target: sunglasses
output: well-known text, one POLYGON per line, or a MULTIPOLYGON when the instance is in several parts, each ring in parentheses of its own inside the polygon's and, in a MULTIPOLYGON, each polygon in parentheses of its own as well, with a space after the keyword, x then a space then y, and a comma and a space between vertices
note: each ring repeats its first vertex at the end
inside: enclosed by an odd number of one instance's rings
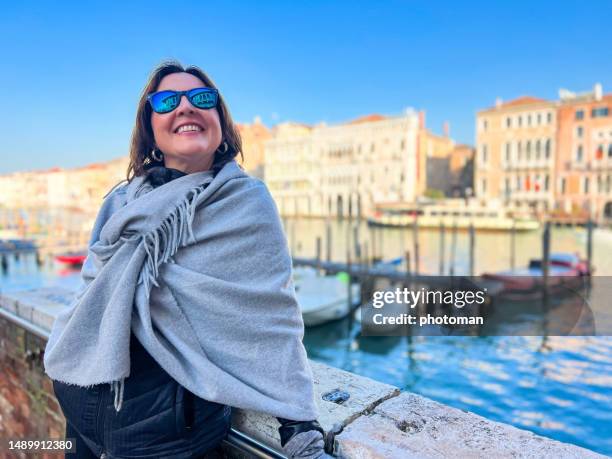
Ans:
POLYGON ((169 113, 178 107, 182 96, 185 95, 189 101, 194 107, 202 109, 210 109, 216 107, 218 102, 218 90, 213 88, 204 87, 202 88, 196 88, 186 91, 181 91, 165 90, 154 93, 148 95, 147 98, 153 110, 159 114, 169 113))

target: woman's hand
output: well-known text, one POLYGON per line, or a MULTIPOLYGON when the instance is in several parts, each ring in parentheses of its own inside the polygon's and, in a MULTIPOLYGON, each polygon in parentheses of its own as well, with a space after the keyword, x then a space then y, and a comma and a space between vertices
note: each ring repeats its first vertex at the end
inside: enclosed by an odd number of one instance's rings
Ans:
POLYGON ((309 430, 311 431, 302 432, 295 435, 283 446, 283 451, 289 459, 331 459, 334 458, 324 451, 324 441, 323 434, 317 430, 309 430))

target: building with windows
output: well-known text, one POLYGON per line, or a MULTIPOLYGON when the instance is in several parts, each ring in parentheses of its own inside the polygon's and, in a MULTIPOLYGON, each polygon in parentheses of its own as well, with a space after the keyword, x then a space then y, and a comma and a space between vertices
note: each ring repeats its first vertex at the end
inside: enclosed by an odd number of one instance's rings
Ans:
POLYGON ((595 85, 593 91, 578 94, 565 90, 560 91, 560 104, 558 110, 558 149, 556 161, 557 173, 556 207, 566 213, 576 214, 581 213, 590 215, 597 220, 612 220, 612 94, 603 95, 601 85, 595 85))
POLYGON ((557 103, 538 98, 525 96, 505 103, 497 99, 495 106, 478 112, 476 120, 475 187, 475 195, 484 202, 503 204, 515 207, 525 207, 543 211, 550 209, 554 203, 555 156, 557 123, 557 103))
POLYGON ((242 140, 242 151, 244 160, 242 162, 239 155, 236 159, 249 174, 260 178, 264 178, 264 143, 272 137, 272 132, 262 122, 260 117, 255 117, 252 123, 235 123, 242 140))
POLYGON ((562 215, 581 218, 592 218, 598 221, 612 221, 612 94, 604 95, 600 84, 596 84, 591 92, 576 93, 563 89, 559 90, 559 100, 549 101, 532 97, 522 97, 506 103, 498 101, 494 107, 478 112, 476 122, 475 190, 477 198, 489 202, 495 200, 517 207, 527 206, 535 210, 552 212, 562 215))
POLYGON ((307 126, 293 123, 281 124, 274 129, 274 137, 265 143, 265 179, 282 215, 324 216, 364 216, 371 211, 376 204, 387 202, 414 201, 417 195, 417 160, 419 121, 417 113, 409 109, 399 116, 368 115, 344 124, 307 126))

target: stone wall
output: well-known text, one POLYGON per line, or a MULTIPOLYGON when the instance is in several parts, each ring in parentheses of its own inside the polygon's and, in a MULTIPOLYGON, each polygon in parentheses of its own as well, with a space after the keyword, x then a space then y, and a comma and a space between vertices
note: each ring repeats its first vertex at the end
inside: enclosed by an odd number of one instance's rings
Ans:
MULTIPOLYGON (((472 413, 449 407, 412 393, 401 392, 398 388, 322 364, 311 361, 320 415, 318 419, 325 430, 336 432, 334 443, 338 456, 349 458, 444 458, 449 457, 492 458, 597 458, 603 456, 576 446, 562 443, 504 424, 491 421, 472 413)), ((58 312, 68 305, 73 292, 48 288, 32 291, 0 295, 0 426, 0 438, 63 438, 64 420, 54 395, 50 380, 44 373, 42 359, 47 334, 58 312)), ((232 424, 233 428, 279 451, 278 423, 274 417, 261 413, 235 409, 232 424)), ((227 457, 248 457, 238 453, 230 444, 223 444, 227 457)))

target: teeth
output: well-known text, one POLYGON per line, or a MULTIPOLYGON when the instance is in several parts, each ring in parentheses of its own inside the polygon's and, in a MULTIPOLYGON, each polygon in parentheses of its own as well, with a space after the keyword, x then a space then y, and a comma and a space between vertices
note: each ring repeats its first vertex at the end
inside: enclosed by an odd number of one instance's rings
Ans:
POLYGON ((191 124, 189 125, 184 125, 179 127, 177 131, 177 133, 192 131, 202 131, 202 128, 196 125, 191 124))

